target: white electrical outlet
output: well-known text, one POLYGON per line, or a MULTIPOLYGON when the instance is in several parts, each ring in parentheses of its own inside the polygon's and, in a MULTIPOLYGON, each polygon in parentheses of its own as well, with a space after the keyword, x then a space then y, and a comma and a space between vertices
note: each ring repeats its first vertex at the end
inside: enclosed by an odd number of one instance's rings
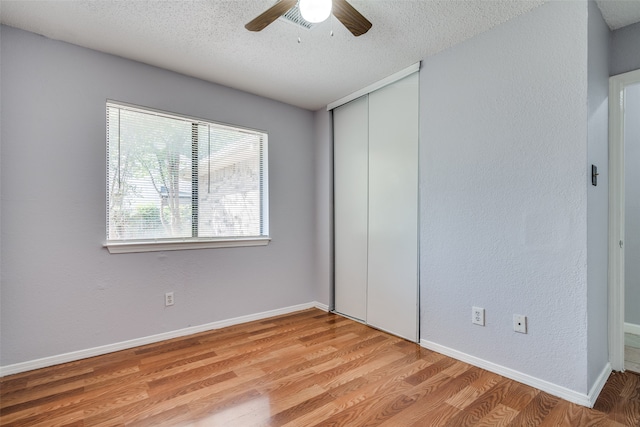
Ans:
POLYGON ((165 294, 165 306, 170 306, 174 305, 174 293, 172 292, 168 292, 166 293, 165 294))
POLYGON ((526 334, 527 332, 527 320, 526 316, 522 315, 514 314, 513 319, 513 328, 515 332, 526 334))
POLYGON ((472 307, 472 323, 477 325, 484 326, 485 324, 485 313, 484 308, 474 307, 472 307))

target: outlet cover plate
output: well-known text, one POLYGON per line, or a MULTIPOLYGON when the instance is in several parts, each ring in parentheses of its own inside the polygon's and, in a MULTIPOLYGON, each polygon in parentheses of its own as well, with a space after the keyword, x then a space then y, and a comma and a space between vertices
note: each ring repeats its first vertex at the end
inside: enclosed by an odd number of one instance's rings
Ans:
POLYGON ((513 328, 515 332, 526 334, 527 332, 527 320, 526 316, 522 315, 514 314, 513 319, 513 328))
POLYGON ((174 305, 174 293, 172 292, 168 292, 166 293, 165 294, 165 306, 170 306, 174 305))
POLYGON ((485 326, 485 312, 484 308, 476 307, 472 307, 472 323, 477 325, 484 326, 485 326))

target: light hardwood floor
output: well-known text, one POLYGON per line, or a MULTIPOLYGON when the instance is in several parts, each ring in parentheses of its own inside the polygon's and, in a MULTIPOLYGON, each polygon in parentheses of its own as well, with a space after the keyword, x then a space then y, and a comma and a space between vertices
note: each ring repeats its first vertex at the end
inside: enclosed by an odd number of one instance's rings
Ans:
POLYGON ((500 376, 422 348, 417 345, 338 316, 312 309, 292 314, 236 326, 7 377, 0 379, 0 426, 243 426, 527 426, 640 426, 640 376, 630 373, 614 373, 609 379, 594 409, 584 408, 500 376))

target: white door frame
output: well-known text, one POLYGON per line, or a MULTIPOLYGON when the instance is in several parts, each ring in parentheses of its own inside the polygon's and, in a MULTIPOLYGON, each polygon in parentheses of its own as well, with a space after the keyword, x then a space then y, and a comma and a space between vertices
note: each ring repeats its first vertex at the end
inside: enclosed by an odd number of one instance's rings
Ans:
POLYGON ((610 77, 609 84, 609 271, 608 275, 609 291, 609 358, 613 370, 624 371, 624 239, 625 235, 624 190, 624 91, 626 87, 636 83, 640 83, 640 69, 630 72, 610 77))

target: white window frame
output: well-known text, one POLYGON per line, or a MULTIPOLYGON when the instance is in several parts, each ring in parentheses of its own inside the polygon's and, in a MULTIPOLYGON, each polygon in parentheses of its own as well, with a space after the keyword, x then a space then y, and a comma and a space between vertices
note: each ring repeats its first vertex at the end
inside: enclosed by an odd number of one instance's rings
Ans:
MULTIPOLYGON (((246 237, 221 237, 217 238, 201 237, 176 238, 170 239, 145 239, 111 240, 107 239, 103 245, 111 254, 182 250, 260 246, 267 246, 271 240, 269 233, 269 202, 268 161, 268 135, 266 131, 259 130, 202 119, 186 115, 173 113, 107 99, 106 106, 107 111, 109 106, 135 110, 158 115, 201 123, 220 125, 253 132, 263 133, 263 152, 262 156, 263 170, 262 174, 264 194, 262 198, 262 222, 265 235, 246 237)), ((108 135, 104 135, 107 147, 107 177, 109 173, 108 166, 108 135)), ((109 218, 107 213, 106 219, 108 227, 109 218)), ((107 127, 105 123, 105 131, 107 127)))

